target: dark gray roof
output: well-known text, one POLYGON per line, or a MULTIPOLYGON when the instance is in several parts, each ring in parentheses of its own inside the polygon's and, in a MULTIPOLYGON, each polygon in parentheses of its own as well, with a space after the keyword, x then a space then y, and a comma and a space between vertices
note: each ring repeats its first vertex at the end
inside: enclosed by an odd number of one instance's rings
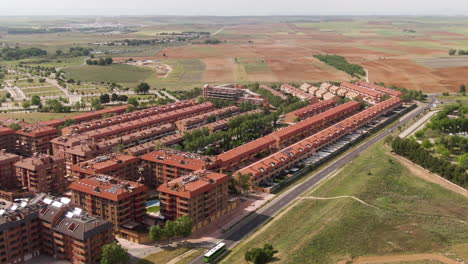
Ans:
POLYGON ((62 234, 70 236, 80 240, 85 240, 89 238, 106 230, 113 229, 113 224, 105 220, 103 220, 93 216, 82 216, 80 217, 71 217, 73 218, 64 217, 53 229, 53 230, 62 234))

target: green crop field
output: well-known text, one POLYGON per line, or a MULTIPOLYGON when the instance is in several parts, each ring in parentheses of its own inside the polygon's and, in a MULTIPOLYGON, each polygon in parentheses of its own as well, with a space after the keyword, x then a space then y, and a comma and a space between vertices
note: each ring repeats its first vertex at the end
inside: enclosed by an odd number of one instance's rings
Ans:
POLYGON ((143 81, 149 77, 153 74, 152 70, 148 68, 129 65, 121 64, 113 64, 108 66, 101 66, 89 65, 73 67, 62 69, 65 73, 67 78, 73 78, 74 80, 78 80, 92 82, 101 82, 122 83, 138 83, 143 81))
POLYGON ((220 263, 247 263, 244 259, 244 253, 250 248, 263 246, 264 243, 270 243, 280 251, 274 263, 335 263, 339 260, 366 255, 377 255, 430 252, 452 253, 460 258, 468 259, 468 224, 468 199, 417 177, 390 156, 381 143, 366 151, 346 166, 335 176, 318 188, 305 195, 319 197, 354 196, 369 204, 365 205, 351 198, 342 198, 327 200, 302 199, 294 204, 289 210, 253 234, 251 238, 240 244, 220 263))

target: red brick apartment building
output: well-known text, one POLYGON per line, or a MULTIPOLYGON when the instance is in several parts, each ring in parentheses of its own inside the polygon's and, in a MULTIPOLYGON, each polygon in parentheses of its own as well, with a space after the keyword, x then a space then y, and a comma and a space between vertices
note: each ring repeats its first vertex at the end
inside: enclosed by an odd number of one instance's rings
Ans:
POLYGON ((97 216, 114 224, 115 235, 137 243, 145 242, 146 233, 142 234, 137 231, 146 213, 146 208, 145 204, 148 194, 148 190, 145 185, 135 182, 122 180, 106 175, 95 175, 72 183, 69 188, 72 192, 72 200, 75 205, 83 208, 85 212, 97 216))
POLYGON ((115 240, 112 234, 113 225, 107 221, 95 217, 82 214, 81 209, 71 207, 67 198, 57 199, 40 194, 31 200, 22 202, 7 209, 0 209, 0 263, 10 264, 17 263, 23 263, 38 255, 45 254, 60 260, 67 260, 74 264, 94 264, 100 261, 102 246, 115 240))
POLYGON ((65 164, 65 160, 50 155, 34 153, 32 157, 28 158, 23 158, 14 164, 15 167, 17 180, 22 187, 26 188, 33 193, 47 193, 60 194, 65 191, 67 185, 65 164))
POLYGON ((20 156, 0 150, 0 189, 5 190, 19 187, 20 186, 17 180, 15 170, 14 164, 20 160, 21 158, 20 156))
POLYGON ((283 84, 282 86, 281 84, 280 90, 284 92, 292 95, 302 100, 307 100, 311 102, 311 103, 318 102, 319 100, 319 98, 298 88, 295 87, 288 84, 283 84))
POLYGON ((348 102, 328 110, 310 118, 297 123, 293 125, 276 131, 268 135, 228 151, 224 152, 217 156, 222 172, 233 171, 245 166, 267 154, 272 152, 285 145, 291 144, 324 128, 330 124, 346 117, 358 111, 360 104, 357 102, 348 102))
MULTIPOLYGON (((135 118, 130 121, 120 122, 119 116, 110 118, 118 120, 110 125, 87 131, 83 131, 78 135, 55 138, 52 142, 53 152, 55 156, 61 157, 65 156, 65 151, 68 149, 81 144, 82 142, 91 140, 95 142, 99 142, 118 138, 151 129, 155 129, 164 125, 168 125, 179 120, 200 114, 211 110, 216 107, 210 101, 205 103, 186 107, 141 118, 135 118)), ((151 138, 151 133, 147 133, 147 138, 151 138)))
POLYGON ((171 149, 162 149, 160 150, 154 151, 144 155, 141 157, 145 170, 145 184, 152 186, 159 186, 175 179, 199 170, 205 170, 213 168, 215 165, 215 159, 208 156, 204 156, 192 153, 178 151, 171 149))
POLYGON ((74 120, 76 124, 92 120, 101 118, 106 115, 124 113, 129 107, 133 109, 133 105, 127 105, 124 105, 107 108, 100 110, 84 113, 70 116, 63 118, 40 122, 40 124, 57 128, 64 125, 66 120, 74 120))
MULTIPOLYGON (((87 160, 92 159, 100 155, 104 155, 113 152, 117 152, 119 147, 122 146, 126 148, 145 143, 155 139, 162 138, 175 132, 175 126, 171 124, 165 124, 160 126, 147 129, 130 134, 121 137, 99 142, 87 141, 81 142, 81 144, 73 147, 64 149, 64 153, 59 155, 59 156, 63 155, 66 160, 67 172, 71 174, 71 166, 79 162, 83 162, 87 160)), ((67 143, 66 139, 60 139, 60 144, 67 143)), ((54 139, 54 142, 58 139, 54 139)))
POLYGON ((124 180, 137 181, 140 176, 139 169, 140 159, 136 157, 119 153, 112 153, 100 156, 99 156, 91 160, 89 160, 72 165, 71 169, 72 175, 72 180, 75 181, 94 175, 99 174, 104 174, 118 178, 124 180))
POLYGON ((377 91, 382 92, 389 95, 399 97, 404 94, 402 92, 384 87, 370 83, 364 82, 357 82, 359 83, 355 83, 359 86, 377 91))
MULTIPOLYGON (((381 102, 383 97, 384 93, 378 91, 363 87, 353 84, 347 82, 343 82, 342 84, 341 82, 340 88, 352 93, 356 94, 359 96, 361 96, 364 101, 369 103, 374 104, 381 102)), ((354 96, 350 96, 349 94, 346 94, 346 97, 353 99, 354 99, 354 96)))
POLYGON ((329 99, 331 100, 320 101, 294 111, 286 114, 285 116, 285 120, 283 120, 287 123, 294 123, 298 121, 296 120, 302 120, 327 110, 335 106, 337 102, 335 101, 337 100, 329 99))
POLYGON ((85 132, 126 122, 140 119, 145 117, 152 116, 186 107, 195 105, 195 102, 192 100, 186 100, 159 106, 153 107, 137 111, 116 115, 78 124, 73 125, 62 129, 62 135, 67 136, 79 134, 85 132))
POLYGON ((214 117, 218 120, 223 117, 238 113, 240 109, 236 106, 230 106, 224 108, 218 109, 208 112, 195 116, 183 119, 175 122, 175 124, 177 127, 179 131, 185 132, 185 131, 199 127, 209 122, 209 118, 213 116, 214 117))
POLYGON ((0 126, 0 150, 4 149, 5 150, 12 153, 15 152, 16 145, 15 142, 16 141, 15 130, 12 129, 7 127, 0 126))
POLYGON ((52 146, 50 142, 53 138, 59 137, 59 132, 56 128, 39 124, 35 124, 21 129, 16 132, 16 150, 20 155, 25 156, 32 156, 33 153, 37 153, 52 154, 52 146))
POLYGON ((278 175, 285 169, 295 166, 296 163, 314 154, 320 149, 328 145, 333 143, 348 134, 388 112, 400 106, 402 102, 399 98, 395 97, 371 107, 321 131, 311 136, 281 150, 269 156, 247 166, 237 171, 234 175, 246 174, 251 176, 252 188, 262 190, 259 186, 263 181, 271 179, 278 175))
POLYGON ((178 178, 159 186, 158 191, 160 192, 161 214, 169 220, 173 220, 184 215, 191 217, 195 229, 205 226, 226 213, 237 205, 236 200, 229 201, 228 185, 231 178, 227 175, 208 171, 197 171, 182 177, 178 178))

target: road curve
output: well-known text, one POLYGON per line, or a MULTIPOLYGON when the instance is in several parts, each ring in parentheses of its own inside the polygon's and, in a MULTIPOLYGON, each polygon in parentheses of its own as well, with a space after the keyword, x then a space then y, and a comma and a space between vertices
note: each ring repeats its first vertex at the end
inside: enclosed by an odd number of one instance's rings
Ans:
MULTIPOLYGON (((311 189, 320 181, 329 177, 337 170, 350 162, 362 152, 386 137, 392 133, 396 129, 400 126, 405 125, 418 115, 430 107, 435 100, 431 97, 432 102, 426 105, 419 107, 407 114, 396 123, 390 126, 387 130, 380 133, 357 147, 343 156, 334 161, 328 166, 311 177, 304 182, 283 193, 266 205, 242 220, 230 229, 218 240, 227 244, 225 248, 230 249, 237 245, 243 239, 258 229, 282 210, 288 206, 304 193, 311 189)), ((197 264, 203 264, 203 254, 190 263, 197 264)))

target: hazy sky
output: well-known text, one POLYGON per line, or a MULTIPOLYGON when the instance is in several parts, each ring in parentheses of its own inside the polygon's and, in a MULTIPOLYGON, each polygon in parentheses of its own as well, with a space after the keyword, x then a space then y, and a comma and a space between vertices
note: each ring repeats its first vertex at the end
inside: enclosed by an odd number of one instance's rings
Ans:
POLYGON ((0 15, 270 15, 274 14, 287 15, 387 15, 391 14, 422 15, 468 15, 468 0, 343 0, 0 0, 0 15))

